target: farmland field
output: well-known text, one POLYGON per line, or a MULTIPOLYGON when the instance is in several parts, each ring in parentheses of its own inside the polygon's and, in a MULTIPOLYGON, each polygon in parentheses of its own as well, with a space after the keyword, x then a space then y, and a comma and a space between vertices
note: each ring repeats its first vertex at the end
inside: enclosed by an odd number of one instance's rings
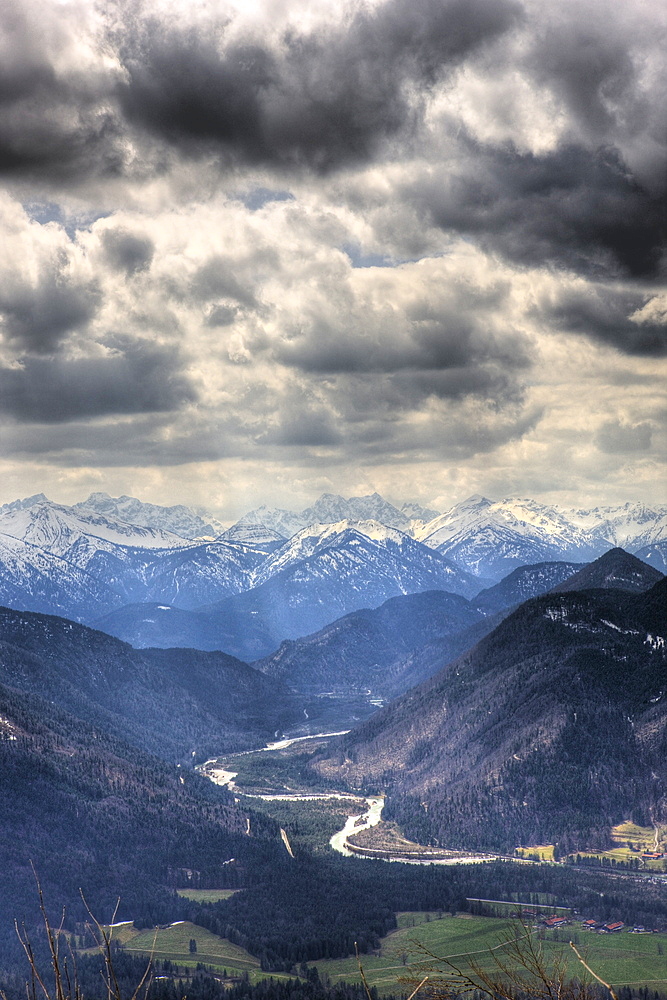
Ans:
MULTIPOLYGON (((405 986, 407 981, 419 981, 433 969, 433 960, 420 951, 422 947, 440 957, 447 957, 465 971, 471 956, 484 968, 493 969, 494 965, 490 949, 497 948, 511 931, 511 922, 503 919, 463 915, 438 917, 404 913, 399 916, 399 928, 382 940, 379 954, 362 956, 364 971, 370 985, 386 992, 396 992, 397 984, 405 986)), ((565 954, 570 974, 581 977, 584 971, 569 947, 568 941, 572 938, 585 958, 598 974, 614 985, 648 985, 657 990, 664 990, 667 985, 667 935, 632 935, 626 931, 616 935, 604 935, 583 931, 576 923, 559 931, 538 930, 547 957, 565 954)), ((359 973, 356 958, 315 962, 321 976, 327 974, 333 982, 338 980, 359 981, 359 973)))
POLYGON ((199 926, 183 920, 165 928, 150 929, 139 931, 133 928, 117 938, 125 950, 130 953, 150 955, 157 959, 168 959, 178 964, 195 966, 199 962, 221 971, 224 967, 231 973, 238 974, 244 971, 259 969, 259 961, 243 949, 199 926), (193 953, 189 952, 191 939, 196 940, 197 950, 193 953))

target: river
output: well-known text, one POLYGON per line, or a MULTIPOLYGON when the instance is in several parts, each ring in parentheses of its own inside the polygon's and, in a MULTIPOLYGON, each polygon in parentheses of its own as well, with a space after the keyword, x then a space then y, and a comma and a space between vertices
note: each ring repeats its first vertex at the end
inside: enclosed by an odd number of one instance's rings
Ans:
MULTIPOLYGON (((230 791, 249 799, 260 799, 266 801, 313 801, 334 799, 353 801, 357 807, 360 802, 365 803, 366 809, 348 816, 344 826, 330 838, 329 844, 331 848, 346 857, 360 857, 346 846, 348 837, 380 823, 385 801, 384 796, 359 796, 349 792, 329 791, 322 793, 248 793, 237 787, 233 781, 238 773, 215 765, 217 758, 213 758, 196 769, 215 783, 227 787, 230 791)), ((443 865, 479 863, 493 860, 496 856, 484 855, 474 855, 458 858, 412 860, 403 856, 388 855, 380 860, 391 862, 424 865, 443 865)), ((250 754, 283 749, 300 742, 344 735, 346 731, 334 733, 324 733, 307 736, 283 739, 253 750, 245 751, 229 756, 245 756, 250 754)))

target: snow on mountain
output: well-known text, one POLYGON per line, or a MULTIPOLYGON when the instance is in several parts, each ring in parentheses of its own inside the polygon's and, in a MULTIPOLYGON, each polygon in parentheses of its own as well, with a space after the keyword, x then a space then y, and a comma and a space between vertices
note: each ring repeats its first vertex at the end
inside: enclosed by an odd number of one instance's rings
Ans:
POLYGON ((218 540, 163 553, 151 562, 145 572, 145 588, 139 600, 172 604, 184 609, 190 609, 240 593, 252 586, 254 573, 267 557, 267 548, 218 540))
POLYGON ((398 594, 438 588, 470 597, 488 582, 502 578, 517 567, 564 560, 586 563, 617 544, 662 570, 667 559, 667 508, 634 503, 590 510, 568 510, 523 498, 495 501, 479 496, 471 497, 425 523, 408 515, 429 513, 417 504, 404 504, 401 511, 377 494, 349 499, 326 493, 311 507, 300 513, 263 506, 251 511, 212 542, 184 537, 189 533, 221 528, 220 522, 204 521, 197 512, 181 506, 165 507, 98 492, 72 508, 52 503, 40 494, 0 506, 0 600, 21 608, 64 614, 87 620, 125 604, 149 601, 193 609, 261 588, 267 599, 295 602, 289 614, 275 613, 271 635, 286 623, 294 634, 304 634, 290 614, 311 600, 322 604, 309 627, 312 632, 340 614, 398 594), (278 576, 281 581, 272 590, 269 583, 278 576))
MULTIPOLYGON (((370 520, 375 520, 390 527, 395 527, 405 531, 410 530, 412 515, 396 508, 377 493, 368 496, 347 498, 333 494, 322 494, 315 504, 299 513, 291 511, 262 506, 247 513, 229 529, 223 533, 223 537, 250 541, 255 537, 260 538, 259 529, 263 528, 285 539, 289 539, 306 527, 327 524, 335 524, 347 520, 356 522, 370 520)), ((411 505, 418 508, 420 514, 434 514, 416 505, 411 505)))
POLYGON ((0 505, 0 515, 12 511, 26 509, 38 503, 48 502, 48 498, 42 492, 23 499, 19 499, 2 505, 0 505))
POLYGON ((667 505, 660 505, 649 507, 640 502, 629 502, 620 506, 608 506, 589 509, 563 509, 562 514, 575 525, 603 533, 608 540, 619 544, 631 541, 649 528, 655 522, 667 516, 667 505))
POLYGON ((282 545, 286 539, 284 535, 260 522, 245 521, 241 520, 224 531, 219 537, 219 541, 229 541, 256 545, 275 546, 282 545))
POLYGON ((174 548, 188 544, 184 539, 172 533, 155 528, 142 527, 84 509, 76 509, 43 501, 26 508, 20 508, 0 514, 0 533, 12 536, 61 556, 65 555, 82 536, 117 545, 147 548, 174 548))
POLYGON ((235 594, 251 585, 251 575, 272 548, 224 541, 194 544, 179 536, 159 529, 134 525, 82 508, 70 508, 42 501, 27 507, 18 507, 0 514, 0 575, 5 585, 0 591, 9 605, 29 610, 64 614, 74 618, 88 620, 125 603, 145 600, 179 604, 183 607, 192 607, 235 594))
POLYGON ((301 516, 306 524, 336 523, 345 520, 355 521, 376 520, 388 526, 404 530, 410 527, 410 517, 382 498, 377 492, 370 495, 345 499, 341 496, 333 494, 322 494, 315 504, 301 512, 301 516))
POLYGON ((197 609, 217 624, 247 622, 253 631, 240 656, 257 658, 268 654, 283 640, 313 633, 337 618, 362 608, 376 608, 390 597, 436 590, 471 597, 480 589, 480 582, 442 556, 403 533, 375 522, 344 523, 318 526, 321 530, 305 529, 270 557, 254 576, 255 587, 235 596, 197 609))
POLYGON ((236 529, 242 530, 254 529, 262 527, 283 539, 287 539, 306 526, 308 522, 295 512, 287 510, 268 507, 264 505, 249 511, 224 533, 225 537, 231 537, 236 529))
POLYGON ((433 551, 399 530, 387 526, 375 520, 355 521, 344 520, 333 524, 316 524, 303 529, 270 556, 254 576, 254 585, 258 586, 276 576, 308 562, 312 572, 319 572, 325 561, 316 564, 317 560, 326 554, 338 567, 339 574, 344 570, 340 562, 349 563, 345 571, 353 576, 364 561, 373 566, 373 573, 383 572, 394 580, 398 589, 395 593, 409 593, 425 589, 442 589, 467 596, 477 592, 479 585, 473 577, 440 555, 435 560, 433 551), (428 585, 422 583, 428 577, 428 585))
POLYGON ((649 544, 633 551, 638 558, 657 569, 664 574, 667 574, 667 540, 649 544))
POLYGON ((598 531, 605 539, 621 547, 627 548, 634 552, 645 546, 667 541, 667 507, 659 508, 647 508, 642 504, 628 505, 610 515, 600 527, 598 531))
POLYGON ((401 505, 400 512, 412 521, 420 521, 427 523, 439 516, 440 512, 423 506, 415 502, 406 502, 401 505))
POLYGON ((119 602, 119 597, 110 581, 98 578, 84 569, 73 565, 60 556, 10 536, 0 534, 0 605, 12 607, 18 610, 28 610, 51 614, 58 614, 77 619, 100 614, 103 610, 119 602))
POLYGON ((415 531, 415 537, 472 572, 482 575, 500 578, 518 566, 567 558, 582 561, 593 558, 610 546, 588 529, 573 525, 560 510, 533 500, 511 498, 500 501, 492 501, 480 496, 472 496, 415 531))
POLYGON ((74 505, 74 510, 93 511, 115 520, 119 520, 138 526, 166 531, 187 539, 211 538, 223 531, 224 527, 221 522, 205 513, 206 520, 191 508, 183 505, 177 505, 166 507, 144 502, 125 495, 115 498, 104 492, 90 493, 87 500, 74 505))

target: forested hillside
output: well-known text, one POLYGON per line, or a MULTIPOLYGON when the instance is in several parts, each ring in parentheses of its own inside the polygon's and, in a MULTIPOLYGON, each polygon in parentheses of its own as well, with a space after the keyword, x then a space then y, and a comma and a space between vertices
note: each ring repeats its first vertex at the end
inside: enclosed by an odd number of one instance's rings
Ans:
POLYGON ((192 762, 192 751, 199 755, 246 747, 273 737, 275 731, 304 718, 302 705, 294 705, 281 681, 268 679, 241 661, 222 653, 183 649, 139 651, 106 634, 58 617, 0 609, 0 682, 43 697, 78 716, 164 758, 192 762))
POLYGON ((411 838, 444 846, 513 849, 515 845, 558 841, 562 850, 604 842, 611 825, 629 817, 646 824, 667 814, 666 785, 667 738, 665 733, 667 668, 664 637, 667 629, 667 583, 664 579, 643 596, 612 590, 547 595, 525 603, 477 646, 340 740, 338 752, 317 764, 321 773, 342 775, 354 786, 390 789, 384 817, 397 819, 411 838))
POLYGON ((275 858, 284 852, 274 822, 238 808, 231 795, 193 772, 157 759, 39 698, 0 686, 0 787, 4 805, 0 836, 0 950, 14 945, 13 919, 26 919, 29 927, 36 917, 36 894, 32 865, 40 878, 48 903, 57 908, 67 904, 70 922, 84 917, 79 888, 100 920, 109 920, 119 897, 118 919, 137 919, 152 923, 176 911, 173 887, 193 882, 241 884, 247 876, 248 866, 261 865, 263 857, 275 858))

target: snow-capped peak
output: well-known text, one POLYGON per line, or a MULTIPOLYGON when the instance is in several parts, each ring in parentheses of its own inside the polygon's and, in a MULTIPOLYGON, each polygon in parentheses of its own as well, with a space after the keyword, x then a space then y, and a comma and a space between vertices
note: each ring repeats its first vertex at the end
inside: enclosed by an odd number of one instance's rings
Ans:
POLYGON ((138 526, 168 532, 186 539, 213 538, 225 528, 220 522, 206 512, 204 517, 189 507, 183 505, 163 506, 141 501, 136 498, 125 495, 115 498, 104 492, 96 492, 90 494, 87 500, 74 505, 74 510, 93 511, 106 517, 138 526))
POLYGON ((65 555, 72 546, 83 538, 92 538, 117 545, 145 548, 177 548, 188 544, 182 537, 158 529, 141 527, 98 514, 91 510, 70 508, 45 501, 23 508, 15 509, 0 514, 0 532, 60 556, 65 555))
POLYGON ((344 520, 358 521, 377 520, 389 526, 406 530, 410 524, 410 518, 376 492, 366 496, 345 498, 334 494, 322 494, 313 506, 302 511, 301 516, 307 524, 314 523, 338 523, 344 520))

